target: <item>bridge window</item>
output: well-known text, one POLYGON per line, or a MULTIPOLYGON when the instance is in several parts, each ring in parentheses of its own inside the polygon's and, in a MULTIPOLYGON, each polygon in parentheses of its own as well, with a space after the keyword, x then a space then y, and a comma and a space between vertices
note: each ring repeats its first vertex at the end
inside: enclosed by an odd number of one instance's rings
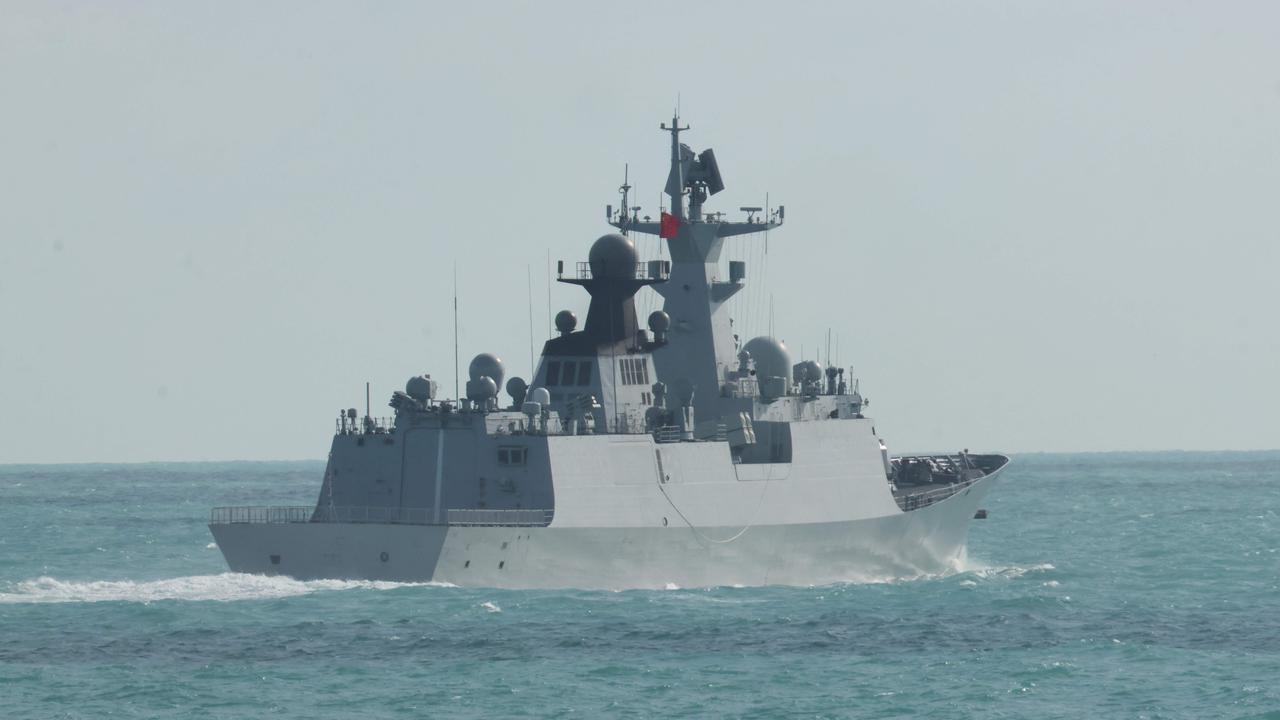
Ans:
POLYGON ((622 380, 622 384, 627 385, 645 385, 649 384, 649 377, 646 358, 624 358, 619 361, 622 380))
POLYGON ((577 380, 579 385, 591 385, 592 365, 592 361, 580 361, 578 368, 578 376, 577 380))
POLYGON ((527 447, 498 447, 498 463, 501 465, 525 465, 527 462, 527 447))
POLYGON ((575 380, 575 376, 576 364, 570 360, 563 363, 563 373, 561 379, 561 384, 563 385, 570 386, 578 384, 575 380))
POLYGON ((546 368, 544 384, 549 387, 559 385, 561 366, 560 361, 549 360, 546 364, 546 368))

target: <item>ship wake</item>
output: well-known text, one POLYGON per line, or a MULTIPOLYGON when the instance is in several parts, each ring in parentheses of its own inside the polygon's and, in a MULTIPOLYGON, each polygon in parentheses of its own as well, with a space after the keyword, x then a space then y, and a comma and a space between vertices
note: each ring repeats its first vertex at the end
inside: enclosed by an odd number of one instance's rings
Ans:
POLYGON ((119 580, 73 581, 44 576, 15 583, 4 592, 0 592, 0 604, 127 602, 146 603, 165 601, 204 601, 227 602, 286 598, 322 592, 359 590, 390 590, 408 587, 453 587, 446 582, 406 583, 359 580, 321 580, 301 581, 286 577, 230 573, 197 575, 146 581, 119 580))

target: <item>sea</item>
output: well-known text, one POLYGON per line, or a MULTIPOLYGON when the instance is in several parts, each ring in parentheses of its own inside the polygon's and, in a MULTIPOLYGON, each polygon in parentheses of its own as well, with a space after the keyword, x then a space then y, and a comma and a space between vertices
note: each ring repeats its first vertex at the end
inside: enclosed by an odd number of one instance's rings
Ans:
POLYGON ((228 573, 206 525, 212 505, 314 503, 324 468, 321 462, 0 466, 0 718, 686 718, 1280 718, 1280 452, 1128 453, 1017 456, 985 502, 989 517, 972 523, 967 557, 951 572, 916 578, 871 578, 819 587, 674 587, 660 591, 510 591, 442 585, 330 580, 312 582, 228 573))

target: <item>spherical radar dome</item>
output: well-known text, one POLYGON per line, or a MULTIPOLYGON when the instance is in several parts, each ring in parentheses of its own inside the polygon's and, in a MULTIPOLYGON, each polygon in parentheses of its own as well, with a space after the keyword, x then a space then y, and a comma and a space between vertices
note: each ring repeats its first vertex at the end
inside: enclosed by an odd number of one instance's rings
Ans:
POLYGON ((788 378, 791 374, 791 361, 789 353, 784 343, 771 337, 765 336, 760 336, 750 340, 743 346, 743 350, 747 352, 754 361, 757 377, 777 377, 788 378))
POLYGON ((505 376, 505 369, 503 363, 497 356, 490 353, 481 353, 473 358, 469 365, 469 378, 474 381, 484 376, 491 378, 496 387, 500 387, 505 376))
POLYGON ((577 326, 577 319, 574 313, 566 309, 559 311, 556 315, 554 320, 556 329, 563 334, 572 333, 577 326))
POLYGON ((670 317, 665 311, 659 310, 654 310, 648 317, 648 326, 650 330, 656 333, 663 333, 669 330, 671 325, 670 317))
POLYGON ((638 253, 632 241, 619 234, 606 234, 595 241, 589 250, 589 264, 593 278, 631 278, 635 276, 638 259, 638 253))

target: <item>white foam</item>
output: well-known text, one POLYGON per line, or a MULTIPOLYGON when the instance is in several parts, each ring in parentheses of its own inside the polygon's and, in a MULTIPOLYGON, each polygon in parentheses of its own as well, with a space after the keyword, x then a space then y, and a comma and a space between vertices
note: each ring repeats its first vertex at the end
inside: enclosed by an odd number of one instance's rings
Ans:
POLYGON ((481 603, 480 607, 484 609, 490 613, 498 613, 502 612, 502 609, 491 601, 487 601, 482 603, 481 603))
POLYGON ((67 581, 45 576, 19 582, 8 592, 0 592, 0 604, 90 602, 134 602, 147 603, 159 601, 231 601, 272 599, 305 595, 321 591, 364 590, 383 590, 419 586, 454 587, 447 583, 405 583, 359 580, 323 580, 301 581, 286 577, 228 573, 214 575, 189 576, 148 581, 67 581))
POLYGON ((971 568, 965 571, 982 578, 999 578, 1016 579, 1029 573, 1050 571, 1056 569, 1054 565, 1047 563, 1041 563, 1036 565, 1024 566, 1011 565, 1007 566, 984 566, 971 568))

